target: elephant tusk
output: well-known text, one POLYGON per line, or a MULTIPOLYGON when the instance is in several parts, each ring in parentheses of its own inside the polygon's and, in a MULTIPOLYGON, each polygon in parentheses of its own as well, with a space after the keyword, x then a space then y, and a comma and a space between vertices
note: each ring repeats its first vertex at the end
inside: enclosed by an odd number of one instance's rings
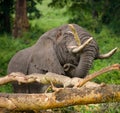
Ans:
POLYGON ((117 50, 117 47, 113 49, 109 52, 105 54, 102 54, 98 56, 98 59, 103 59, 111 57, 117 50))
POLYGON ((73 47, 72 53, 77 53, 81 51, 85 46, 88 46, 86 45, 90 43, 90 42, 93 38, 94 37, 90 37, 86 42, 81 45, 74 48, 73 47))

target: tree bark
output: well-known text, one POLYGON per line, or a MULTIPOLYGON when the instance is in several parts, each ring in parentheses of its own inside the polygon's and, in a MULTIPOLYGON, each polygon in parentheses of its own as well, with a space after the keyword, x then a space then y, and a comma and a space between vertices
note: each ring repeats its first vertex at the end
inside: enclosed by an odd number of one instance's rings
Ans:
POLYGON ((22 36, 23 32, 26 32, 29 28, 29 24, 27 16, 27 13, 26 8, 27 10, 26 5, 26 0, 16 0, 16 7, 15 20, 13 30, 13 35, 15 38, 20 37, 22 36))
POLYGON ((92 87, 90 85, 89 89, 88 87, 74 88, 64 88, 59 90, 52 93, 33 94, 0 94, 0 107, 9 109, 10 110, 39 110, 48 109, 57 108, 74 105, 79 105, 94 104, 98 103, 113 102, 120 102, 120 85, 103 85, 105 86, 94 87, 96 86, 92 87))
MULTIPOLYGON (((54 85, 55 84, 63 85, 65 87, 72 86, 76 87, 80 87, 84 85, 85 84, 89 84, 92 82, 87 82, 98 76, 106 72, 108 72, 114 70, 120 70, 120 64, 113 64, 113 65, 106 67, 92 74, 88 75, 83 79, 75 77, 73 78, 67 77, 69 76, 60 75, 53 73, 49 72, 45 74, 34 73, 30 75, 27 75, 27 76, 22 73, 18 72, 14 72, 4 77, 1 77, 0 80, 0 85, 5 84, 9 82, 16 81, 20 83, 29 83, 36 82, 44 84, 51 84, 51 81, 54 85)), ((97 85, 95 82, 94 85, 97 85)))

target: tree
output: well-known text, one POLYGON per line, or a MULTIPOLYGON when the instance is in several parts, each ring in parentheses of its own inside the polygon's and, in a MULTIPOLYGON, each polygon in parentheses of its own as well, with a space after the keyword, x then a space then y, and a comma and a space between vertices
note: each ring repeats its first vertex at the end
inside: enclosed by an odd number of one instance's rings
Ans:
POLYGON ((16 37, 21 37, 23 32, 27 31, 29 28, 29 24, 27 14, 27 12, 26 7, 27 9, 26 4, 26 0, 17 0, 16 3, 16 7, 15 20, 13 30, 13 35, 16 39, 16 37))
POLYGON ((13 12, 13 8, 14 0, 0 0, 0 33, 4 33, 5 32, 10 33, 11 31, 11 23, 12 17, 11 13, 13 12))
MULTIPOLYGON (((30 11, 29 12, 29 17, 30 19, 39 18, 40 17, 40 13, 39 12, 36 8, 36 6, 35 8, 36 2, 32 0, 28 1, 28 4, 26 0, 17 0, 16 3, 16 9, 15 18, 13 30, 13 35, 15 38, 20 37, 21 37, 24 32, 28 31, 30 24, 29 26, 29 22, 27 14, 28 14, 27 11, 30 11), (34 15, 31 15, 32 12, 34 12, 34 15), (27 6, 28 6, 28 10, 27 10, 27 6)), ((37 0, 40 1, 42 0, 37 0)))
POLYGON ((103 23, 109 25, 109 28, 115 32, 115 33, 120 34, 119 30, 120 28, 120 13, 119 15, 120 9, 120 1, 119 0, 113 1, 115 0, 106 0, 105 3, 103 12, 102 19, 101 19, 103 23))
POLYGON ((32 19, 39 18, 41 16, 40 11, 36 8, 36 4, 39 3, 41 4, 42 2, 42 0, 28 0, 30 1, 23 0, 19 1, 21 0, 0 0, 0 33, 11 33, 12 31, 12 27, 17 28, 17 30, 14 29, 13 32, 14 36, 17 37, 17 34, 16 33, 20 34, 20 33, 22 34, 21 30, 22 31, 24 31, 26 28, 27 30, 28 24, 27 26, 28 20, 28 19, 32 19), (24 29, 22 30, 20 29, 19 31, 18 28, 19 27, 21 26, 23 26, 22 28, 24 29), (22 19, 21 24, 17 24, 19 23, 21 19, 22 19), (14 19, 14 14, 15 16, 15 23, 14 21, 13 23, 14 19), (17 10, 16 12, 15 7, 15 5, 17 10), (22 25, 26 24, 25 26, 22 25), (24 14, 24 18, 23 16, 24 14), (26 18, 25 16, 26 14, 26 18), (24 19, 26 20, 23 20, 24 19), (19 19, 19 22, 18 21, 19 19), (13 24, 14 23, 14 25, 13 24))

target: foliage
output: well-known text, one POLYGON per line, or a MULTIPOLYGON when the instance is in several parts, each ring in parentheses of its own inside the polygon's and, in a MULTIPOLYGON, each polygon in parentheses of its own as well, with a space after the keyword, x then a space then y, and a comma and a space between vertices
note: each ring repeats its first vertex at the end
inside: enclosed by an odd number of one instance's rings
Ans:
POLYGON ((40 9, 39 11, 36 7, 37 4, 41 4, 42 2, 42 0, 30 0, 28 1, 27 2, 27 10, 29 19, 32 20, 36 18, 40 18, 41 14, 40 9))
MULTIPOLYGON (((105 67, 112 64, 119 63, 120 63, 119 57, 120 55, 120 46, 118 42, 120 41, 119 37, 118 37, 114 34, 105 26, 104 26, 99 34, 93 33, 92 33, 94 37, 95 37, 100 49, 101 54, 102 53, 105 53, 115 47, 118 47, 118 49, 116 53, 114 54, 116 55, 114 55, 108 59, 100 60, 96 60, 93 65, 91 72, 92 74, 95 71, 99 70, 103 67, 105 67)), ((116 71, 112 71, 114 72, 107 73, 100 76, 95 79, 96 82, 100 83, 102 82, 106 83, 110 83, 115 84, 113 83, 120 84, 120 72, 116 71)))
POLYGON ((12 21, 10 20, 12 20, 12 16, 11 13, 13 12, 13 8, 14 0, 0 0, 0 33, 6 32, 9 33, 11 32, 11 25, 12 21))
MULTIPOLYGON (((9 33, 11 33, 14 19, 15 12, 15 8, 16 2, 18 0, 0 0, 0 7, 1 5, 0 10, 0 34, 9 33)), ((27 0, 27 11, 29 19, 34 20, 32 19, 39 18, 41 15, 40 11, 36 8, 37 3, 38 4, 41 4, 42 2, 42 0, 27 0)))
POLYGON ((115 0, 117 1, 115 3, 114 0, 104 0, 106 1, 100 0, 101 1, 95 0, 63 0, 59 1, 53 0, 52 1, 49 5, 49 6, 57 8, 67 7, 67 14, 68 12, 71 16, 69 22, 73 22, 93 30, 97 32, 100 32, 101 28, 101 24, 103 23, 110 27, 112 31, 119 34, 120 18, 119 11, 120 13, 120 4, 119 0, 115 0))
POLYGON ((120 34, 119 30, 120 28, 120 14, 119 16, 120 8, 120 1, 119 0, 115 0, 117 1, 115 3, 114 0, 110 0, 106 1, 106 2, 103 13, 102 18, 102 23, 105 23, 107 25, 108 24, 109 29, 113 30, 114 32, 120 34))
POLYGON ((41 3, 43 4, 37 4, 36 8, 41 11, 41 16, 42 14, 41 18, 32 20, 33 21, 30 21, 32 27, 38 27, 44 31, 44 32, 56 27, 64 24, 68 23, 69 16, 64 13, 65 11, 66 13, 66 8, 58 9, 52 8, 47 6, 48 2, 49 4, 51 0, 46 0, 41 3))

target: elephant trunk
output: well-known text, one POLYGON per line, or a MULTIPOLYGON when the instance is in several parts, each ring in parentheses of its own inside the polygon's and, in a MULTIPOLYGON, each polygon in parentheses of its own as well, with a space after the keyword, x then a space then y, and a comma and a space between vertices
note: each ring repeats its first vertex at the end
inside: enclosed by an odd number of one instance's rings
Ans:
POLYGON ((88 73, 88 72, 92 65, 92 63, 95 57, 95 53, 92 51, 86 51, 88 52, 83 52, 85 53, 81 54, 79 63, 75 70, 74 75, 72 76, 77 77, 84 78, 88 73))

